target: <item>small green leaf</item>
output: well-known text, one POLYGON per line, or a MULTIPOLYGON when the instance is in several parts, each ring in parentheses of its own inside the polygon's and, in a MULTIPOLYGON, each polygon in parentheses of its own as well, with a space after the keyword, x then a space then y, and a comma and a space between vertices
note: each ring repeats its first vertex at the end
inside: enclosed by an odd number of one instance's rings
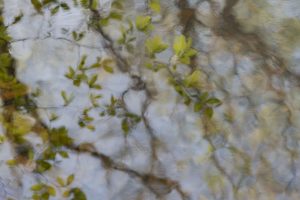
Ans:
POLYGON ((200 99, 201 102, 205 102, 207 99, 209 95, 208 92, 203 92, 205 93, 201 94, 200 99))
POLYGON ((0 144, 2 144, 5 140, 5 136, 4 135, 0 135, 0 144))
POLYGON ((159 0, 151 0, 149 5, 152 11, 153 10, 155 12, 159 13, 161 9, 161 8, 159 0))
POLYGON ((219 99, 215 98, 211 98, 207 100, 206 103, 209 104, 220 105, 221 103, 221 101, 219 99))
POLYGON ((184 35, 182 35, 175 37, 175 39, 173 44, 173 48, 176 55, 180 57, 183 52, 185 51, 188 46, 187 45, 186 39, 184 35))
POLYGON ((49 200, 50 196, 51 195, 47 192, 44 192, 41 196, 41 200, 49 200))
POLYGON ((96 82, 98 77, 97 74, 94 74, 91 79, 88 83, 88 84, 91 88, 95 83, 96 82))
POLYGON ((151 24, 151 20, 152 20, 150 16, 137 16, 136 19, 136 28, 140 31, 147 31, 151 24))
POLYGON ((70 190, 66 190, 63 194, 63 197, 66 198, 70 196, 70 190))
POLYGON ((68 192, 72 194, 73 194, 73 198, 70 200, 87 200, 86 196, 83 191, 79 188, 73 188, 68 192))
POLYGON ((33 191, 41 191, 39 190, 43 189, 44 186, 45 185, 40 183, 32 186, 31 187, 30 189, 33 191))
POLYGON ((31 2, 33 6, 37 12, 41 12, 42 6, 41 2, 38 0, 31 0, 31 2))
POLYGON ((11 24, 15 24, 19 22, 23 17, 24 16, 22 12, 17 16, 15 17, 13 23, 11 24))
POLYGON ((60 177, 57 177, 56 180, 59 185, 63 187, 65 186, 64 180, 60 177))
POLYGON ((123 119, 122 122, 122 129, 125 135, 128 135, 130 129, 129 126, 127 119, 123 119))
POLYGON ((12 160, 8 160, 7 159, 6 164, 11 167, 17 165, 17 161, 14 159, 10 159, 12 160))
POLYGON ((114 73, 114 72, 113 68, 107 65, 104 65, 103 68, 106 72, 110 73, 114 73))
POLYGON ((186 77, 186 80, 185 78, 184 82, 187 88, 188 87, 195 87, 199 86, 200 83, 201 73, 199 70, 195 70, 193 73, 186 77))
POLYGON ((89 7, 89 0, 80 0, 80 3, 82 7, 87 8, 89 7))
POLYGON ((56 191, 54 187, 50 186, 49 187, 48 185, 47 190, 50 196, 56 196, 56 191))
POLYGON ((73 173, 72 175, 68 176, 67 181, 67 185, 71 185, 69 184, 73 183, 75 177, 73 173))
POLYGON ((68 4, 65 3, 61 3, 60 5, 62 9, 63 7, 63 10, 70 10, 70 6, 69 8, 68 4))
POLYGON ((211 107, 207 107, 206 109, 205 107, 204 114, 205 116, 211 119, 213 117, 213 113, 214 113, 212 108, 211 107))
POLYGON ((70 104, 74 98, 74 96, 72 94, 68 97, 65 91, 61 91, 61 95, 64 101, 64 106, 66 106, 70 104))
POLYGON ((91 9, 96 10, 98 9, 98 0, 92 0, 91 9))
POLYGON ((49 120, 50 120, 51 122, 56 120, 60 117, 54 113, 51 113, 49 120))
POLYGON ((194 104, 194 110, 195 112, 199 112, 201 109, 202 111, 203 105, 201 102, 198 102, 194 104))
POLYGON ((68 158, 69 157, 68 152, 64 151, 60 151, 59 154, 64 158, 68 158))
POLYGON ((163 42, 160 36, 155 36, 152 38, 150 38, 146 40, 146 46, 147 50, 151 56, 153 56, 157 53, 159 53, 163 51, 168 48, 168 45, 164 43, 163 42))
POLYGON ((109 16, 111 18, 109 19, 122 20, 123 17, 120 13, 116 12, 111 12, 109 16))
POLYGON ((43 160, 37 160, 36 163, 37 163, 36 170, 38 173, 42 173, 48 170, 52 167, 51 164, 43 160))

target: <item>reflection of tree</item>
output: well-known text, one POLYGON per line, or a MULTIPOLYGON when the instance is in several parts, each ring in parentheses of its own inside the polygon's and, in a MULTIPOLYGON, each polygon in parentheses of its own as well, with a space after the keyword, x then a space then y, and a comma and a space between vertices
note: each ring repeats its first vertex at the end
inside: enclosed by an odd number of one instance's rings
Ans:
MULTIPOLYGON (((242 199, 246 198, 257 199, 264 197, 275 198, 276 194, 288 192, 293 200, 297 194, 297 179, 298 135, 290 127, 292 123, 291 106, 279 101, 280 109, 272 104, 265 107, 258 114, 252 99, 251 92, 245 85, 241 86, 248 92, 242 98, 250 104, 248 111, 254 122, 239 124, 236 118, 234 105, 225 105, 234 98, 225 91, 224 118, 214 117, 214 108, 221 104, 220 100, 210 95, 210 82, 214 81, 214 75, 201 68, 189 36, 194 34, 194 26, 207 26, 196 17, 196 10, 188 6, 188 1, 178 1, 175 15, 179 16, 179 25, 182 35, 176 36, 171 44, 166 42, 168 38, 158 36, 157 29, 163 28, 161 24, 155 21, 159 12, 163 12, 162 17, 168 18, 168 7, 160 6, 158 0, 150 0, 143 11, 135 11, 133 17, 125 11, 131 7, 133 2, 114 1, 110 12, 104 16, 98 9, 97 1, 76 1, 72 1, 88 13, 87 30, 72 31, 71 37, 55 37, 50 34, 42 38, 36 37, 30 38, 12 39, 7 35, 6 29, 20 22, 23 17, 22 13, 7 27, 1 20, 0 29, 1 65, 0 84, 2 104, 2 113, 1 120, 5 133, 0 139, 10 143, 16 157, 6 162, 14 170, 23 165, 33 173, 37 183, 31 187, 34 199, 46 199, 52 195, 62 199, 59 195, 76 199, 85 199, 84 190, 72 184, 77 174, 68 174, 67 178, 58 177, 57 181, 52 181, 47 172, 56 170, 58 156, 67 160, 72 155, 87 155, 100 161, 107 174, 107 181, 109 186, 109 176, 116 172, 124 173, 141 186, 133 198, 145 200, 147 191, 159 199, 163 199, 175 192, 181 199, 192 199, 192 194, 177 177, 167 176, 167 166, 173 169, 179 166, 170 166, 159 158, 164 154, 174 154, 166 146, 151 122, 150 107, 157 102, 158 95, 152 82, 147 79, 148 74, 159 74, 168 81, 170 88, 175 90, 180 104, 186 104, 189 110, 198 113, 203 134, 201 139, 208 145, 206 159, 199 164, 199 171, 191 172, 201 180, 201 193, 209 199, 242 199), (80 111, 80 118, 76 119, 81 130, 87 130, 98 134, 97 123, 116 120, 119 124, 124 145, 123 152, 118 152, 113 156, 98 150, 95 142, 76 143, 67 127, 53 127, 45 124, 38 110, 57 110, 72 107, 72 101, 78 97, 68 90, 59 91, 64 104, 49 106, 39 106, 36 99, 42 91, 30 91, 27 86, 18 81, 15 70, 16 62, 9 53, 10 45, 19 42, 45 40, 56 40, 81 48, 86 48, 92 51, 105 49, 106 56, 98 59, 93 63, 89 63, 89 55, 79 56, 78 65, 69 67, 64 77, 72 83, 74 88, 84 86, 90 91, 89 96, 90 104, 80 111), (98 76, 99 71, 109 76, 119 72, 130 75, 130 84, 119 97, 111 95, 109 102, 103 103, 101 91, 105 89, 98 76), (149 167, 142 172, 124 161, 132 152, 141 150, 149 161, 149 167), (126 99, 132 92, 141 93, 145 96, 141 103, 141 113, 132 112, 126 99), (149 139, 149 146, 144 148, 142 142, 138 141, 136 148, 131 141, 131 133, 137 129, 142 129, 141 134, 146 134, 149 139), (88 31, 96 32, 103 44, 90 45, 82 42, 88 31), (43 142, 43 150, 36 152, 32 142, 25 137, 30 132, 34 132, 43 142), (282 131, 271 127, 278 121, 288 121, 282 131), (278 164, 281 168, 274 167, 274 154, 287 162, 278 164), (114 40, 110 35, 111 30, 120 32, 120 38, 114 40), (168 57, 163 54, 171 50, 173 54, 168 57), (162 60, 158 58, 162 55, 166 57, 162 60), (114 25, 113 29, 109 28, 110 23, 114 25), (121 25, 120 30, 114 28, 121 25), (254 135, 245 135, 249 132, 254 135)), ((262 73, 267 74, 273 72, 266 59, 285 65, 284 61, 272 51, 257 34, 243 32, 233 13, 233 7, 239 2, 235 0, 227 0, 224 10, 215 19, 220 21, 212 29, 218 36, 228 40, 228 46, 232 43, 238 43, 243 51, 258 54, 262 59, 263 65, 267 66, 262 73)), ((53 15, 70 10, 75 5, 50 1, 31 0, 36 12, 41 15, 48 11, 53 15)), ((228 47, 234 58, 234 68, 237 68, 238 56, 239 52, 228 47)), ((53 123, 61 117, 53 112, 49 120, 53 123)), ((210 53, 200 52, 208 58, 208 65, 212 68, 210 53)), ((216 84, 217 89, 225 90, 225 86, 216 84)), ((208 1, 213 9, 216 1, 208 1)), ((285 74, 289 77, 295 77, 287 71, 285 74)), ((107 137, 112 137, 108 130, 107 137)), ((168 37, 173 38, 173 32, 168 37)), ((182 165, 187 165, 183 160, 182 165)), ((281 91, 275 91, 280 95, 281 91)))

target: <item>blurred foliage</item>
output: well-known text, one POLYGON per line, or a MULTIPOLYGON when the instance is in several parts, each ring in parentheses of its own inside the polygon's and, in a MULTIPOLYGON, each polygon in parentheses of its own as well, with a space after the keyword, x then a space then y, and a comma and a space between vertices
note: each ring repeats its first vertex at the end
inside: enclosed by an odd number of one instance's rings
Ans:
MULTIPOLYGON (((123 54, 116 53, 116 49, 125 49, 132 59, 137 59, 136 45, 137 35, 141 34, 146 37, 144 44, 141 48, 145 51, 143 67, 156 72, 163 70, 167 71, 169 82, 179 94, 186 105, 192 104, 191 109, 212 119, 214 107, 221 105, 221 101, 203 90, 201 83, 201 70, 191 70, 186 76, 176 70, 182 65, 189 67, 192 58, 197 55, 197 51, 192 48, 192 40, 182 35, 175 36, 173 44, 168 44, 155 31, 151 16, 161 12, 161 6, 159 0, 149 0, 150 13, 146 15, 126 16, 122 0, 113 1, 111 12, 103 17, 99 11, 98 0, 73 0, 73 5, 57 0, 31 0, 31 4, 38 14, 43 15, 46 10, 50 10, 51 15, 70 10, 74 5, 91 12, 91 17, 87 23, 92 28, 99 31, 106 37, 105 32, 102 28, 109 25, 113 21, 120 24, 120 38, 115 41, 109 38, 107 40, 112 43, 108 48, 118 56, 109 56, 98 58, 93 64, 88 64, 88 55, 84 55, 77 66, 69 66, 64 78, 71 80, 74 87, 87 87, 90 92, 90 105, 83 110, 78 121, 79 127, 88 129, 93 132, 97 130, 96 123, 98 117, 117 117, 120 122, 120 127, 125 137, 130 136, 131 131, 142 122, 146 124, 144 116, 129 111, 124 101, 124 95, 119 97, 111 96, 110 102, 102 105, 99 101, 103 98, 100 93, 102 89, 101 81, 98 75, 99 71, 109 75, 116 72, 121 59, 123 54), (157 60, 158 55, 167 51, 172 51, 172 56, 166 64, 157 60), (96 111, 98 116, 92 113, 96 111), (173 49, 169 48, 173 45, 173 49)), ((0 120, 5 130, 0 139, 0 144, 7 140, 13 144, 16 156, 12 159, 7 160, 7 165, 13 167, 22 164, 34 163, 33 172, 41 174, 53 170, 56 164, 57 157, 68 158, 70 151, 74 150, 74 139, 70 137, 66 127, 50 128, 41 122, 34 99, 39 97, 43 91, 37 90, 30 92, 26 85, 16 79, 15 62, 9 51, 11 38, 7 33, 7 26, 5 26, 1 16, 0 27, 0 82, 1 98, 4 106, 0 120), (36 133, 48 147, 38 154, 34 150, 34 148, 25 136, 31 133, 36 133)), ((71 187, 75 179, 75 175, 71 174, 65 179, 58 176, 56 180, 58 184, 54 185, 46 183, 35 183, 31 188, 33 200, 47 200, 60 194, 65 198, 76 200, 83 200, 88 199, 80 187, 71 187)), ((60 91, 64 107, 71 106, 73 101, 77 97, 68 91, 60 91)), ((73 31, 71 37, 74 42, 80 42, 86 35, 86 31, 73 31)), ((19 23, 24 17, 23 13, 18 13, 11 25, 19 23)), ((56 121, 59 117, 53 112, 50 117, 50 122, 56 121)), ((218 179, 214 177, 208 179, 213 188, 218 179)))

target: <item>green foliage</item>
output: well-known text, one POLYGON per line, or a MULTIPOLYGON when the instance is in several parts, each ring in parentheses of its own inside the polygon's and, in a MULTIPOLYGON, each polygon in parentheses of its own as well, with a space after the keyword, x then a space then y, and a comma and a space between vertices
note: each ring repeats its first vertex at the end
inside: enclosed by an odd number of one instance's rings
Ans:
POLYGON ((86 128, 92 131, 96 130, 95 129, 95 127, 91 124, 94 120, 95 119, 88 114, 88 112, 93 108, 92 107, 84 109, 78 122, 78 125, 83 128, 86 128))
POLYGON ((85 193, 79 188, 75 188, 71 189, 70 193, 74 195, 73 196, 72 200, 85 200, 87 199, 85 193))
POLYGON ((141 117, 135 114, 131 113, 125 113, 124 117, 122 121, 121 126, 125 136, 127 136, 132 129, 141 121, 141 117))
POLYGON ((75 41, 79 41, 84 37, 85 33, 86 32, 82 32, 78 33, 74 31, 72 33, 73 38, 75 41))
POLYGON ((158 0, 150 0, 150 1, 149 5, 152 11, 158 13, 161 11, 160 1, 158 0))
POLYGON ((17 16, 15 17, 13 22, 11 23, 13 24, 17 24, 20 20, 21 22, 21 20, 23 17, 24 16, 22 12, 17 16))
POLYGON ((140 31, 145 32, 151 29, 152 28, 151 23, 152 18, 149 16, 137 16, 136 19, 136 28, 140 31))
POLYGON ((64 106, 68 106, 73 100, 74 98, 73 94, 72 94, 68 96, 66 92, 65 91, 61 91, 61 95, 64 101, 64 106))
POLYGON ((89 8, 89 0, 80 0, 80 2, 81 6, 85 8, 89 8))
POLYGON ((50 196, 56 196, 56 190, 53 186, 42 183, 38 183, 38 184, 32 186, 31 189, 33 192, 32 199, 35 200, 46 200, 50 199, 50 196))
POLYGON ((201 85, 200 80, 201 76, 201 72, 199 70, 195 70, 192 74, 188 75, 184 80, 184 82, 185 86, 189 88, 192 87, 196 87, 196 88, 200 86, 201 85))
POLYGON ((72 145, 73 143, 73 139, 68 136, 68 130, 64 127, 60 127, 58 128, 54 128, 50 130, 49 135, 49 142, 55 147, 60 147, 65 146, 67 147, 72 145))
POLYGON ((39 0, 31 0, 31 2, 33 6, 37 12, 41 12, 42 10, 43 5, 42 4, 39 0))
POLYGON ((191 48, 192 41, 191 38, 185 39, 187 38, 183 35, 182 35, 175 37, 175 39, 173 45, 173 49, 177 58, 181 63, 186 64, 190 64, 190 59, 197 54, 197 52, 196 50, 191 48))
POLYGON ((162 41, 161 37, 159 36, 155 36, 146 40, 146 47, 147 51, 151 57, 155 57, 155 54, 159 53, 167 49, 168 47, 168 45, 162 41))
POLYGON ((36 163, 36 167, 35 171, 38 173, 42 173, 50 169, 51 169, 52 165, 48 162, 44 160, 37 160, 36 163))

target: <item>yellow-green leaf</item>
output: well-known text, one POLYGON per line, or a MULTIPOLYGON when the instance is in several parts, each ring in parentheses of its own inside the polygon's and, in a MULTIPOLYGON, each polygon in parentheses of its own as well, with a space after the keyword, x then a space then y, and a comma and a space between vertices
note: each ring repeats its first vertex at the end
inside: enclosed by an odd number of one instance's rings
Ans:
POLYGON ((114 72, 113 68, 107 65, 104 65, 103 68, 106 72, 110 73, 114 73, 114 72))
POLYGON ((64 180, 60 177, 57 177, 56 180, 59 185, 63 187, 65 186, 64 180))
POLYGON ((214 104, 217 105, 221 104, 221 101, 219 99, 215 98, 211 98, 207 100, 206 103, 210 104, 214 104))
POLYGON ((10 159, 12 160, 7 160, 6 163, 8 166, 15 166, 17 163, 18 162, 14 159, 10 159))
POLYGON ((168 45, 163 42, 160 36, 155 36, 152 38, 150 38, 146 40, 146 46, 147 50, 151 56, 152 56, 157 53, 159 53, 163 51, 168 48, 168 45))
POLYGON ((67 185, 69 185, 73 182, 75 177, 73 173, 72 175, 68 176, 67 181, 67 185))
POLYGON ((47 189, 50 196, 56 196, 56 191, 54 187, 50 186, 49 185, 47 189))
POLYGON ((146 31, 149 27, 151 24, 151 17, 149 16, 137 16, 136 19, 136 28, 140 31, 146 31))
POLYGON ((199 70, 195 70, 192 74, 187 77, 184 82, 186 83, 184 84, 188 87, 195 87, 199 85, 200 83, 201 72, 199 70))
POLYGON ((202 110, 203 106, 204 105, 200 102, 198 102, 194 104, 194 112, 200 112, 198 111, 202 110))
POLYGON ((129 126, 128 122, 125 118, 123 121, 122 119, 122 129, 125 135, 128 135, 130 129, 129 126))
POLYGON ((41 2, 38 0, 31 0, 31 2, 36 11, 41 12, 42 6, 41 2))
POLYGON ((152 0, 149 5, 152 11, 153 10, 155 12, 159 13, 161 9, 160 3, 159 0, 152 0))
POLYGON ((188 46, 186 40, 185 36, 183 35, 182 35, 175 37, 175 39, 173 44, 173 48, 176 55, 180 57, 185 51, 188 46))
POLYGON ((207 107, 204 111, 204 115, 209 118, 212 118, 213 114, 213 109, 211 107, 207 107))
POLYGON ((31 185, 31 190, 34 191, 40 191, 44 186, 44 184, 37 184, 32 186, 31 185))

